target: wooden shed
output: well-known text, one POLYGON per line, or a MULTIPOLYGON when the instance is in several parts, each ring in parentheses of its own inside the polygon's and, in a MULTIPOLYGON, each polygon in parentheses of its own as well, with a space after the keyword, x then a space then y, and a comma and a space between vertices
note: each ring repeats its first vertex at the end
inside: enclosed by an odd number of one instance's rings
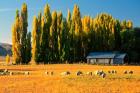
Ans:
POLYGON ((89 53, 89 55, 87 57, 87 63, 90 64, 124 64, 125 59, 126 57, 126 53, 122 53, 108 52, 93 52, 89 53))

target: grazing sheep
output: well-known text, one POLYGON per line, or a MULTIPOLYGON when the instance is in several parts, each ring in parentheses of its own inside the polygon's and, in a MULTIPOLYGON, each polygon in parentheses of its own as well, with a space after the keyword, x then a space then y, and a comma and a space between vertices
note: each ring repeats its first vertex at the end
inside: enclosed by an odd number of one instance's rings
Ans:
POLYGON ((104 74, 103 72, 100 76, 103 78, 107 77, 106 76, 105 72, 104 74))
POLYGON ((112 74, 117 74, 117 71, 116 70, 112 70, 112 74))
MULTIPOLYGON (((107 77, 106 76, 106 73, 102 70, 97 70, 96 72, 95 70, 95 75, 97 75, 103 78, 107 77)), ((110 71, 110 73, 111 73, 111 72, 110 71)))
POLYGON ((68 71, 60 73, 62 76, 70 75, 70 73, 71 72, 68 71))
POLYGON ((13 72, 10 72, 10 75, 13 75, 13 72))
POLYGON ((49 72, 47 71, 44 73, 47 75, 49 75, 49 72))
POLYGON ((9 71, 6 69, 3 71, 6 73, 9 71))
POLYGON ((5 70, 1 69, 0 68, 0 72, 3 72, 5 70))
POLYGON ((103 73, 103 70, 99 70, 99 72, 103 73))
POLYGON ((112 71, 108 71, 109 75, 111 72, 112 71))
POLYGON ((5 75, 7 73, 3 72, 0 72, 0 75, 5 75))
POLYGON ((127 74, 129 72, 126 70, 125 69, 124 74, 127 74))
POLYGON ((96 72, 95 70, 95 75, 101 76, 104 72, 103 70, 97 70, 96 72))
POLYGON ((86 75, 88 75, 92 76, 92 72, 87 72, 86 75))
POLYGON ((129 71, 129 74, 133 74, 133 71, 129 71))
POLYGON ((100 76, 105 72, 103 70, 99 70, 98 75, 100 76))
POLYGON ((27 71, 23 74, 28 75, 29 75, 29 72, 27 71))
POLYGON ((117 74, 117 72, 118 71, 114 70, 115 74, 117 74))
POLYGON ((110 72, 113 74, 116 72, 113 70, 110 72))
POLYGON ((99 76, 104 72, 102 70, 98 70, 94 72, 95 75, 99 75, 99 76))
POLYGON ((51 74, 49 75, 54 75, 53 71, 49 73, 51 74))
POLYGON ((96 75, 98 75, 100 71, 98 70, 97 70, 93 73, 96 75))
POLYGON ((78 76, 82 75, 83 73, 81 71, 77 71, 76 74, 78 76))

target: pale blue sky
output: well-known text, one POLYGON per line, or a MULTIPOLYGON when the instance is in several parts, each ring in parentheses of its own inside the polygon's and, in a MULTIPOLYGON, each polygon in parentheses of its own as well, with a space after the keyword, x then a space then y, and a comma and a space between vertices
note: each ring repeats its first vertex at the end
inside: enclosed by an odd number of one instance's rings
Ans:
POLYGON ((32 22, 33 16, 38 14, 39 11, 43 11, 44 6, 48 3, 50 5, 51 9, 51 11, 55 10, 58 11, 62 11, 65 17, 67 13, 68 8, 72 12, 74 4, 76 4, 80 7, 81 15, 89 15, 93 17, 102 12, 105 12, 110 14, 115 18, 117 18, 121 20, 125 20, 123 19, 129 20, 129 19, 133 21, 135 27, 136 26, 140 26, 140 0, 0 0, 0 42, 7 43, 11 43, 11 27, 15 17, 15 13, 16 9, 21 9, 21 6, 23 2, 27 3, 28 7, 28 17, 29 25, 28 30, 31 31, 32 26, 32 22))

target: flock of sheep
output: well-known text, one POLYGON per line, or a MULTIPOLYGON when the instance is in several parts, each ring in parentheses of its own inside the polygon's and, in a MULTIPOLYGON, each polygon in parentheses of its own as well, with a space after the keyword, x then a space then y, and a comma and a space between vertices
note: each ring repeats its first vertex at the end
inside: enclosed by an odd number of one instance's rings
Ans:
MULTIPOLYGON (((102 70, 97 70, 93 72, 89 72, 83 73, 82 71, 78 71, 74 74, 76 74, 76 76, 81 76, 86 75, 90 76, 94 75, 99 76, 103 78, 105 78, 107 74, 117 74, 117 71, 115 70, 110 70, 106 73, 102 70)), ((71 72, 67 71, 60 73, 61 76, 67 76, 71 74, 71 72)), ((131 70, 126 70, 122 73, 125 74, 133 74, 133 71, 131 70)), ((46 71, 45 74, 48 75, 52 75, 55 73, 52 71, 50 72, 46 71)))
MULTIPOLYGON (((94 75, 99 76, 103 78, 105 78, 107 74, 117 74, 117 71, 115 70, 110 70, 107 72, 102 71, 104 70, 97 70, 93 72, 89 72, 83 73, 82 71, 78 71, 74 74, 77 76, 81 76, 86 75, 90 76, 94 75)), ((11 72, 13 71, 9 71, 6 69, 2 69, 4 70, 0 70, 0 75, 29 75, 29 72, 27 71, 15 71, 11 72)), ((60 73, 61 76, 67 76, 71 74, 71 72, 67 71, 60 73)), ((131 70, 126 70, 122 73, 125 74, 133 74, 133 71, 131 70)), ((53 76, 54 74, 54 72, 52 71, 48 72, 47 70, 45 73, 46 75, 50 75, 53 76)))
POLYGON ((6 69, 1 69, 0 71, 0 75, 29 75, 29 71, 9 71, 6 69))

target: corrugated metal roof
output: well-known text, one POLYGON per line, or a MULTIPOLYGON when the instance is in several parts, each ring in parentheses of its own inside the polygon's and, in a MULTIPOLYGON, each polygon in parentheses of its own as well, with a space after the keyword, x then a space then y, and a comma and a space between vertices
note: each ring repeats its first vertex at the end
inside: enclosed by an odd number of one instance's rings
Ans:
POLYGON ((127 55, 124 53, 121 54, 121 53, 107 52, 93 52, 89 53, 89 55, 87 56, 87 60, 89 58, 123 58, 127 55))
POLYGON ((89 58, 114 58, 115 54, 111 52, 93 52, 89 53, 90 54, 86 57, 89 58))
POLYGON ((120 54, 116 54, 115 58, 121 59, 125 58, 126 54, 127 53, 121 53, 123 54, 118 53, 120 54))

